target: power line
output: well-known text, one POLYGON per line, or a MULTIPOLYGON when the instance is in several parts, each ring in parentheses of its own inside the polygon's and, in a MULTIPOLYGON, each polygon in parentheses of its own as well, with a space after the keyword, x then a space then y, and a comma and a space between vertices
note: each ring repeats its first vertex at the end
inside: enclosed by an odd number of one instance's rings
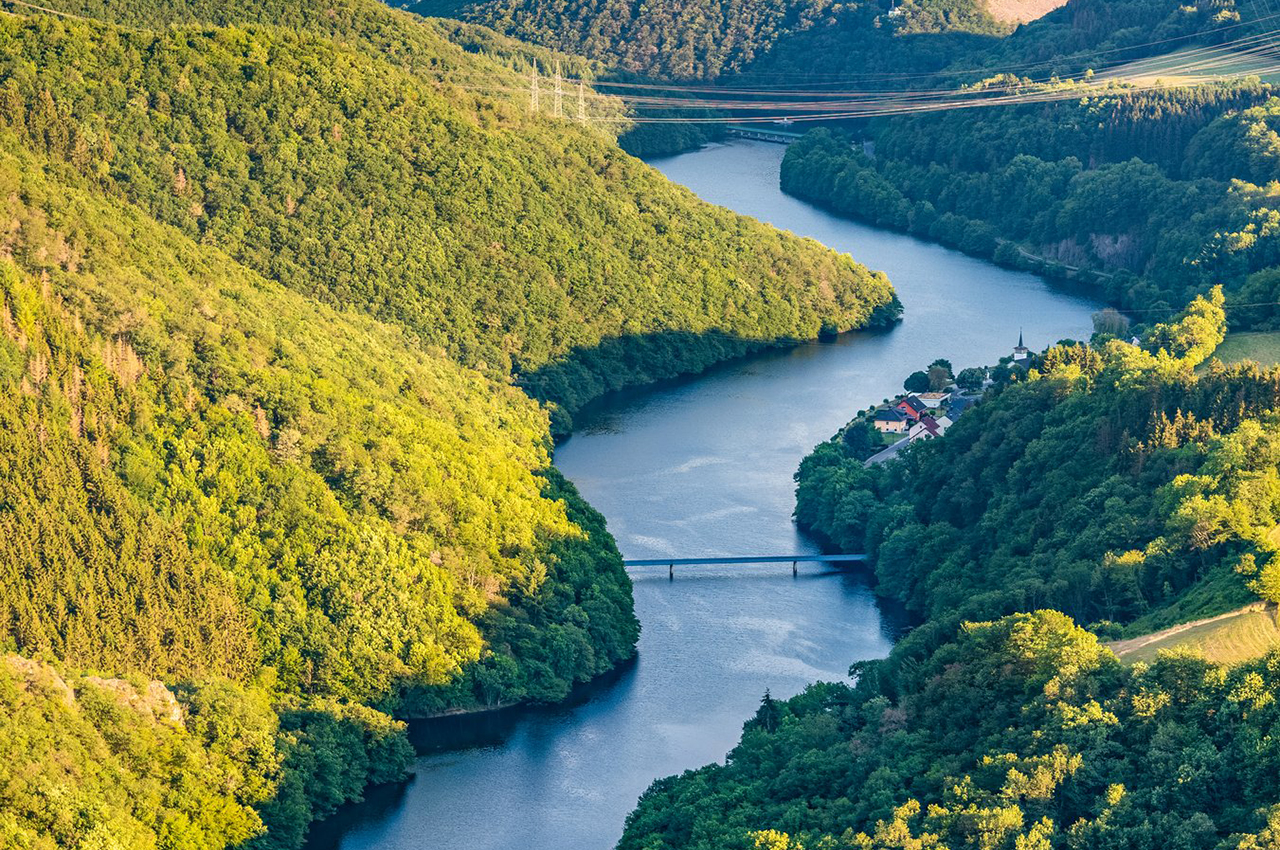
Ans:
POLYGON ((555 66, 554 95, 554 115, 557 119, 563 117, 563 107, 562 102, 563 98, 561 68, 558 59, 555 66))
POLYGON ((531 81, 530 104, 530 112, 537 113, 540 109, 540 99, 538 69, 536 60, 535 59, 532 66, 531 81))

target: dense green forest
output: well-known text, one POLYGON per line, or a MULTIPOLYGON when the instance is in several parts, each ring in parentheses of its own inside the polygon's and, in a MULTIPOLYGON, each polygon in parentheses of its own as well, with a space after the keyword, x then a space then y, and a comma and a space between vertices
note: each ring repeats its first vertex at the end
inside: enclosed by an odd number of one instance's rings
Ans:
MULTIPOLYGON (((603 358, 611 372, 591 376, 601 387, 643 383, 699 369, 714 356, 697 339, 718 350, 724 336, 755 346, 817 335, 824 324, 843 329, 864 325, 875 307, 891 301, 889 285, 843 257, 700 202, 619 150, 610 136, 585 124, 529 115, 526 100, 490 99, 473 92, 477 78, 497 87, 525 85, 522 77, 486 61, 441 73, 436 66, 465 64, 468 54, 431 26, 381 6, 351 1, 369 17, 393 16, 406 33, 400 43, 354 14, 380 52, 360 51, 295 30, 140 31, 92 27, 44 18, 10 21, 4 43, 6 120, 56 156, 83 160, 82 168, 153 215, 298 291, 390 320, 489 375, 537 377, 538 369, 571 363, 590 368, 601 342, 677 331, 690 341, 678 347, 637 346, 625 360, 603 358), (392 49, 401 55, 395 65, 381 56, 392 49)), ((574 393, 551 399, 571 410, 587 399, 574 393)))
MULTIPOLYGON (((1165 0, 1074 0, 1023 26, 996 19, 984 0, 856 0, 852 2, 719 3, 551 2, 544 0, 426 0, 398 4, 424 15, 457 17, 487 25, 527 41, 593 57, 612 85, 658 81, 711 82, 737 92, 734 97, 764 96, 768 90, 857 91, 949 89, 1008 71, 1032 81, 1076 76, 1179 49, 1209 47, 1271 31, 1271 12, 1258 4, 1238 4, 1233 0, 1198 0, 1192 4, 1165 0)), ((623 136, 626 148, 652 157, 694 147, 716 137, 714 124, 696 124, 705 111, 647 107, 637 104, 636 114, 685 119, 690 123, 639 125, 623 136)), ((686 96, 716 99, 712 89, 686 96)), ((1016 11, 1017 3, 1003 3, 1003 12, 1016 11)), ((662 93, 680 98, 680 88, 662 93)))
POLYGON ((655 782, 629 820, 622 850, 860 848, 1249 848, 1271 846, 1277 827, 1272 737, 1280 719, 1275 700, 1279 654, 1229 669, 1185 654, 1127 668, 1072 618, 1107 636, 1143 631, 1261 599, 1280 601, 1280 549, 1273 533, 1280 518, 1280 370, 1205 363, 1226 331, 1222 294, 1215 290, 1174 321, 1153 326, 1139 345, 1100 337, 1091 346, 1066 340, 1033 359, 1027 370, 1002 368, 982 403, 961 417, 941 439, 915 444, 890 463, 868 467, 840 435, 818 447, 797 472, 797 520, 844 550, 870 553, 879 594, 902 602, 921 622, 884 661, 855 663, 856 686, 818 684, 786 703, 766 698, 725 763, 655 782))
POLYGON ((546 0, 421 0, 396 3, 420 14, 475 21, 527 41, 598 59, 614 72, 667 80, 719 79, 727 85, 785 77, 788 83, 840 80, 850 84, 858 74, 890 78, 858 81, 860 85, 930 87, 947 80, 912 78, 913 74, 943 72, 949 81, 970 78, 979 69, 1017 63, 1039 75, 1081 73, 1102 54, 1108 62, 1149 56, 1170 43, 1212 43, 1228 38, 1218 31, 1247 19, 1231 0, 1177 3, 1166 0, 1075 0, 1031 25, 1019 27, 997 20, 982 0, 888 0, 752 2, 639 3, 628 0, 557 2, 546 0))
MULTIPOLYGON (((0 269, 3 381, 1 613, 6 648, 76 669, 258 690, 298 718, 297 736, 318 724, 327 729, 318 757, 298 748, 283 731, 274 746, 285 773, 246 754, 266 801, 260 809, 273 828, 268 846, 293 846, 311 817, 359 794, 367 779, 396 776, 406 760, 370 759, 363 735, 342 731, 345 723, 380 724, 399 740, 388 719, 358 703, 409 714, 528 698, 552 699, 631 654, 637 632, 627 579, 603 523, 548 466, 545 416, 523 395, 416 346, 400 329, 317 304, 263 278, 140 212, 98 196, 64 166, 43 164, 8 138, 1 164, 8 258, 0 269)), ((73 785, 85 810, 83 830, 98 828, 94 788, 73 785)), ((0 738, 53 734, 11 723, 6 715, 0 738)), ((183 846, 158 833, 159 846, 183 846)))
POLYGON ((1055 611, 1038 611, 965 626, 953 639, 911 663, 865 662, 857 686, 818 684, 787 702, 766 699, 724 765, 714 765, 654 783, 631 816, 618 850, 941 850, 967 847, 979 850, 1112 850, 1150 848, 1259 850, 1274 846, 1280 831, 1276 786, 1276 733, 1280 719, 1275 656, 1229 669, 1189 656, 1166 656, 1149 665, 1125 666, 1090 633, 1055 611))
POLYGON ((974 83, 992 74, 1010 71, 1034 80, 1081 76, 1087 71, 1167 52, 1172 49, 1216 44, 1273 28, 1270 11, 1258 4, 1238 4, 1233 0, 1072 0, 1034 21, 1014 27, 993 19, 985 3, 972 0, 911 0, 899 4, 864 0, 844 4, 811 26, 787 33, 740 73, 725 79, 725 83, 785 81, 789 85, 837 86, 847 89, 941 89, 974 83))
MULTIPOLYGON (((1222 283, 1230 300, 1256 304, 1258 274, 1280 263, 1276 226, 1280 216, 1269 179, 1258 185, 1244 177, 1263 177, 1274 154, 1267 119, 1280 108, 1280 101, 1265 99, 1262 106, 1239 108, 1269 92, 1269 88, 1246 83, 1181 94, 1089 98, 1067 107, 1002 111, 966 122, 953 117, 904 119, 885 128, 873 159, 850 145, 847 137, 827 130, 815 131, 789 149, 782 170, 782 185, 787 192, 844 214, 915 233, 1012 266, 1061 275, 1080 269, 1106 299, 1136 311, 1141 319, 1165 318, 1196 294, 1222 283)), ((1233 314, 1233 326, 1271 325, 1277 312, 1275 307, 1233 314)))
MULTIPOLYGON (((726 85, 833 80, 856 74, 884 74, 898 80, 903 73, 940 70, 1010 31, 1010 27, 995 20, 980 0, 908 0, 902 3, 874 0, 836 3, 825 0, 722 2, 717 1, 640 3, 629 0, 578 0, 568 3, 543 0, 420 0, 397 4, 423 15, 459 18, 489 26, 520 39, 596 59, 614 83, 654 81, 720 81, 726 85)), ((672 143, 692 130, 681 125, 638 130, 672 143)), ((878 87, 899 84, 886 79, 858 83, 878 87)), ((632 138, 631 143, 656 148, 656 140, 632 138)))
MULTIPOLYGON (((21 847, 298 847, 311 820, 404 773, 413 754, 397 717, 564 698, 573 687, 632 657, 639 630, 622 561, 603 520, 550 465, 551 435, 575 406, 610 389, 693 370, 757 347, 892 318, 897 304, 886 280, 827 250, 702 203, 616 148, 616 103, 584 91, 593 122, 532 113, 520 86, 532 65, 555 57, 471 25, 422 20, 371 1, 242 3, 59 0, 66 13, 0 16, 0 538, 1 845, 21 847)), ((561 57, 585 75, 588 61, 561 57)))
POLYGON ((450 0, 423 0, 403 5, 420 14, 476 21, 525 41, 600 60, 619 71, 669 79, 707 79, 741 68, 766 51, 783 35, 808 28, 836 11, 839 5, 829 0, 772 0, 676 2, 640 3, 633 0, 577 0, 573 2, 546 2, 542 0, 481 0, 472 4, 450 0))
MULTIPOLYGON (((896 464, 863 467, 838 438, 818 447, 797 473, 797 520, 851 551, 866 551, 874 557, 879 593, 902 601, 913 613, 950 631, 963 619, 979 620, 1042 607, 1056 608, 1085 623, 1150 624, 1248 600, 1252 590, 1272 599, 1270 556, 1279 492, 1271 485, 1277 460, 1271 411, 1280 403, 1280 372, 1246 364, 1195 371, 1223 338, 1225 323, 1220 292, 1198 300, 1180 321, 1153 327, 1142 348, 1114 340, 1102 348, 1074 343, 1057 345, 1035 360, 1025 381, 1008 369, 985 401, 959 419, 944 439, 914 447, 896 464), (900 487, 903 479, 931 482, 920 488, 900 487)), ((907 640, 927 640, 926 628, 907 640)))

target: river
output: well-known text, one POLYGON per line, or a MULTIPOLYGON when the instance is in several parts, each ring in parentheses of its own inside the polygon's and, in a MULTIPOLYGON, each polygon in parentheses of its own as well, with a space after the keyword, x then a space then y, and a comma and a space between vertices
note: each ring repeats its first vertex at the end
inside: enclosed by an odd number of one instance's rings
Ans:
MULTIPOLYGON (((891 332, 847 335, 832 343, 806 345, 723 366, 695 379, 626 395, 599 406, 556 454, 556 464, 604 515, 627 558, 817 552, 792 523, 794 471, 808 450, 835 432, 856 410, 899 391, 905 375, 943 356, 959 368, 990 363, 1009 353, 1021 332, 1034 350, 1061 339, 1087 337, 1094 304, 1054 289, 1034 275, 1012 272, 914 238, 839 219, 779 192, 780 145, 739 141, 653 162, 656 167, 705 199, 821 242, 889 274, 905 307, 904 321, 891 332)), ((664 567, 636 573, 634 602, 643 627, 638 663, 594 688, 577 705, 523 711, 418 731, 422 745, 455 733, 468 739, 468 748, 422 755, 409 785, 372 792, 369 801, 313 828, 312 850, 409 850, 606 850, 614 845, 638 796, 654 779, 724 758, 767 687, 776 696, 790 696, 815 679, 844 679, 850 661, 887 655, 898 630, 856 573, 810 566, 793 579, 789 565, 679 569, 671 582, 664 567)))

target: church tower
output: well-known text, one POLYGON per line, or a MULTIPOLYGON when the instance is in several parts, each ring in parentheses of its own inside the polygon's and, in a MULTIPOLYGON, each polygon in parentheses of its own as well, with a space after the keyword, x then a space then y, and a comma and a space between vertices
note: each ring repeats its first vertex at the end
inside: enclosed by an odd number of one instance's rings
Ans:
POLYGON ((1030 350, 1024 345, 1022 329, 1020 328, 1018 344, 1013 350, 1012 358, 1015 362, 1027 360, 1030 355, 1030 350))

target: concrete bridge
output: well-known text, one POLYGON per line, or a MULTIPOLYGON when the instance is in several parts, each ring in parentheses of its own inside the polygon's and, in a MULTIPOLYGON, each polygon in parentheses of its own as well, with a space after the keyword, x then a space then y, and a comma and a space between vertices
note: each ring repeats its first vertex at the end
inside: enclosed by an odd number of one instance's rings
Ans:
POLYGON ((844 564, 864 562, 868 557, 864 554, 836 554, 814 555, 798 554, 792 555, 745 556, 711 558, 669 558, 643 559, 623 559, 626 568, 668 565, 669 569, 669 578, 674 578, 674 566, 679 565, 683 566, 696 565, 726 565, 791 563, 794 576, 798 574, 798 562, 813 563, 844 564))
POLYGON ((789 144, 801 138, 804 133, 781 130, 768 127, 741 125, 730 125, 725 128, 726 135, 781 144, 789 144))

